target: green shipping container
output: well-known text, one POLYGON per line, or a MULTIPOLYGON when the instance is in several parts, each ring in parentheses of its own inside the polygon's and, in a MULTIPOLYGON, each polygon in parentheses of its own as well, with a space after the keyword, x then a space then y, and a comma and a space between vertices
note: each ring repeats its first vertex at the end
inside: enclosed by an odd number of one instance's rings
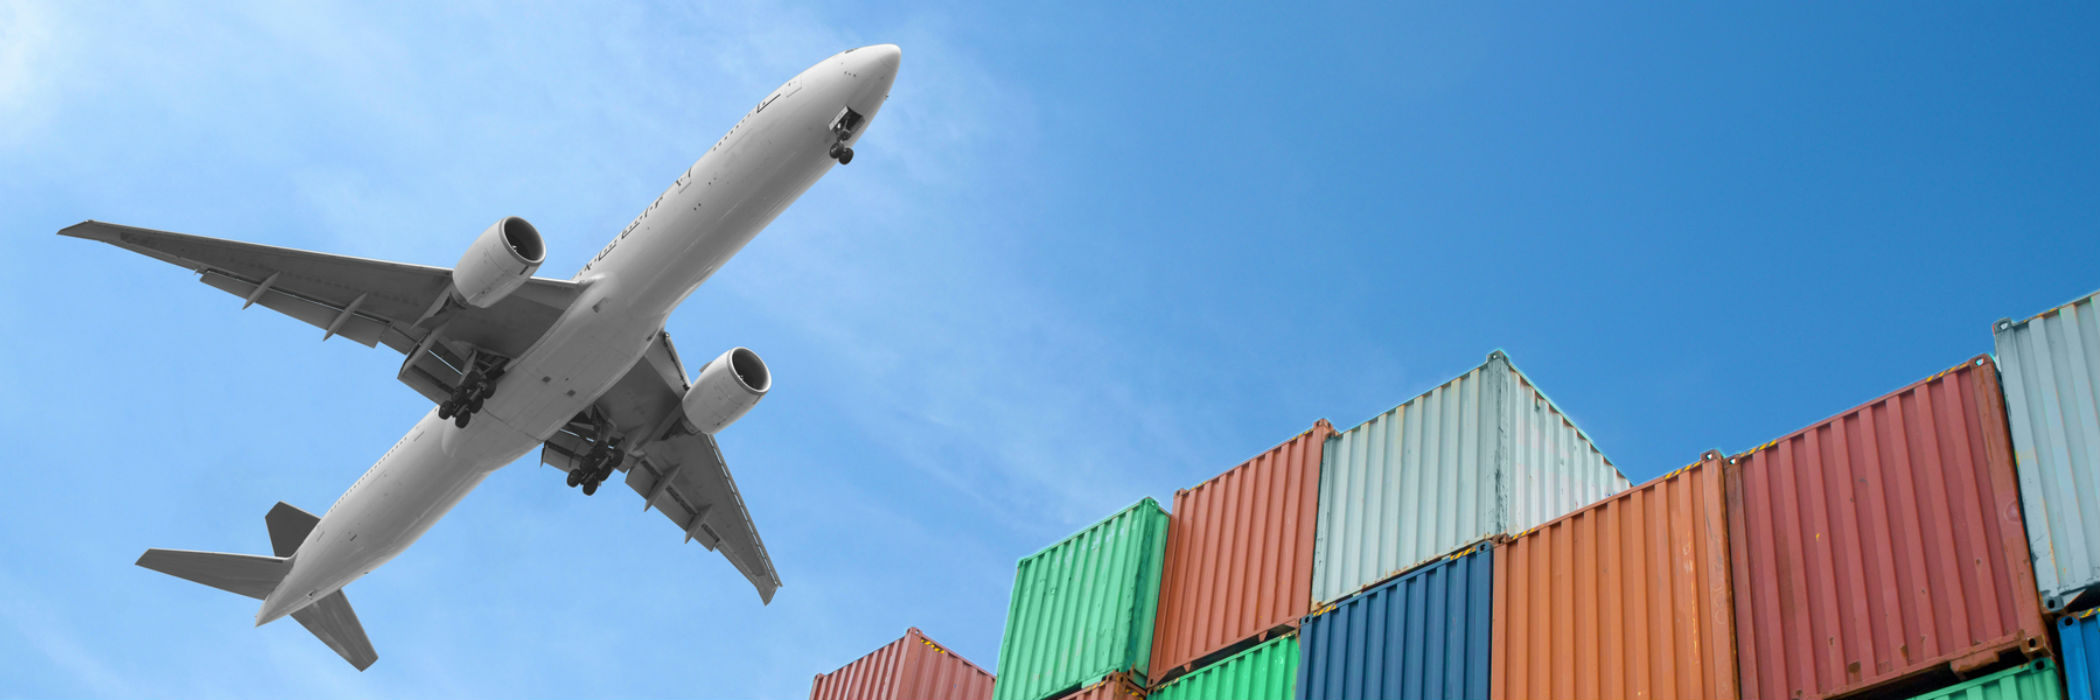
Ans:
POLYGON ((2050 659, 2045 658, 2030 662, 2024 665, 1914 697, 1910 700, 2063 700, 2063 689, 2050 659))
POLYGON ((1060 542, 1019 561, 1000 653, 994 700, 1045 700, 1091 684, 1114 672, 1126 671, 1139 686, 1146 683, 1168 521, 1167 512, 1150 497, 1060 542))
POLYGON ((1197 669, 1161 687, 1149 696, 1148 700, 1290 700, 1294 698, 1300 654, 1297 634, 1293 633, 1272 639, 1212 664, 1197 669))

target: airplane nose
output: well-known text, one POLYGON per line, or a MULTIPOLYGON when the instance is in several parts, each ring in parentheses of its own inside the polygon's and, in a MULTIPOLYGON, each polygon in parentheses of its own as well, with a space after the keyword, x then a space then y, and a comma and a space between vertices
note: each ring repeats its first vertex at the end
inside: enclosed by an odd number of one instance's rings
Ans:
POLYGON ((878 76, 885 79, 894 77, 901 62, 901 49, 893 44, 882 44, 860 48, 854 52, 854 56, 860 64, 861 72, 871 76, 878 76))

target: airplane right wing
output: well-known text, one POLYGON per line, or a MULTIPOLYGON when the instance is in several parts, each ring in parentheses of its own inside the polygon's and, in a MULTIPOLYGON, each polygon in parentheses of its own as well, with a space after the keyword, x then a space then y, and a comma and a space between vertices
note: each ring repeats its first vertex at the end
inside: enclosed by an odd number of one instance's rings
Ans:
POLYGON ((243 298, 247 304, 259 304, 322 329, 325 339, 339 335, 370 347, 382 343, 406 355, 399 379, 435 402, 445 400, 477 353, 509 358, 520 356, 558 320, 582 287, 574 282, 534 278, 486 310, 452 302, 451 269, 351 257, 88 221, 60 230, 61 235, 101 241, 196 271, 204 283, 243 298))
POLYGON ((624 482, 644 499, 644 509, 656 508, 683 533, 687 541, 698 540, 710 550, 718 551, 754 585, 763 602, 768 603, 782 583, 714 438, 696 430, 685 420, 680 401, 688 387, 685 371, 667 334, 660 333, 639 362, 595 403, 589 414, 554 434, 542 450, 542 461, 565 471, 576 469, 599 437, 622 436, 628 454, 618 468, 627 472, 624 482), (591 416, 602 422, 602 428, 591 424, 591 416))

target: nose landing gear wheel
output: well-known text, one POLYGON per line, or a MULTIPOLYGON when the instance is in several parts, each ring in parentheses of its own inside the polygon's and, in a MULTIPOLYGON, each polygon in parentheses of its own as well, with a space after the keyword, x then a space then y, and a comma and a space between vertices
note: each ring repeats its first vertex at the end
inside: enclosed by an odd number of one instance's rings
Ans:
POLYGON ((835 143, 830 149, 829 153, 830 157, 836 159, 841 165, 850 164, 854 156, 854 152, 852 148, 846 146, 842 143, 835 143))

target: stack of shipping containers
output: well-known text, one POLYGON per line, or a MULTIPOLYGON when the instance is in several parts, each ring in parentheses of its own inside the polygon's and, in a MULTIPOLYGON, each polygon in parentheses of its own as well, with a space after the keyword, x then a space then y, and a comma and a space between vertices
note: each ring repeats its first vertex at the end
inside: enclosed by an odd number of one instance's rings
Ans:
POLYGON ((1994 325, 1996 356, 1980 356, 1738 455, 1715 453, 1634 489, 1567 416, 1498 350, 1482 365, 1359 426, 1337 432, 1326 422, 1177 495, 1173 516, 1148 499, 1020 562, 1001 652, 1000 700, 1363 698, 1753 698, 1910 697, 1922 700, 2100 699, 2100 410, 2100 294, 2025 320, 1994 325))
POLYGON ((1318 607, 1304 622, 1299 698, 1484 697, 1489 680, 1493 580, 1501 565, 1488 542, 1529 528, 1627 488, 1627 481, 1588 437, 1498 350, 1479 367, 1329 440, 1323 456, 1313 591, 1318 607))

